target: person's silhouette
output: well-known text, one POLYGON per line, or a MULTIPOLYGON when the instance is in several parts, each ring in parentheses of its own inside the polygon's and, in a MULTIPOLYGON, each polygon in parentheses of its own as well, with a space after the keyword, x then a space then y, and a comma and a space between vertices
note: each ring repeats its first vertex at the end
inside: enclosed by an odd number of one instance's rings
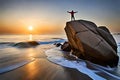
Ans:
POLYGON ((77 11, 75 12, 72 10, 71 12, 67 11, 67 12, 71 14, 71 21, 74 21, 75 19, 74 14, 78 12, 77 11))

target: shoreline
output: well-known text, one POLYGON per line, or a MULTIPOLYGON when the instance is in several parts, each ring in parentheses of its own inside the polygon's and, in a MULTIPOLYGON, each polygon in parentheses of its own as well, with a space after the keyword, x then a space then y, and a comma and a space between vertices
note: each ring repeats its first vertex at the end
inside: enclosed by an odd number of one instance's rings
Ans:
POLYGON ((42 47, 42 45, 36 49, 38 50, 36 51, 40 51, 34 56, 35 58, 35 60, 23 66, 8 72, 1 74, 0 75, 0 79, 3 80, 93 80, 90 77, 85 74, 82 73, 75 69, 64 67, 51 62, 51 61, 48 60, 46 54, 45 56, 45 51, 54 47, 53 45, 43 45, 42 47))
POLYGON ((85 74, 82 73, 74 69, 60 66, 51 62, 46 59, 42 58, 44 59, 36 59, 36 60, 25 65, 21 67, 6 73, 0 74, 0 79, 5 80, 93 80, 90 77, 85 74))

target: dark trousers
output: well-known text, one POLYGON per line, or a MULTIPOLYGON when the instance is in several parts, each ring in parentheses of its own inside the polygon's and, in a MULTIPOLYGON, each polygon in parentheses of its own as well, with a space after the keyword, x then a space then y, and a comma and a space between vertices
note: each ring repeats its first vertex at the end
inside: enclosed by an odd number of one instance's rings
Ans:
POLYGON ((71 21, 74 21, 75 19, 74 15, 71 15, 71 21))

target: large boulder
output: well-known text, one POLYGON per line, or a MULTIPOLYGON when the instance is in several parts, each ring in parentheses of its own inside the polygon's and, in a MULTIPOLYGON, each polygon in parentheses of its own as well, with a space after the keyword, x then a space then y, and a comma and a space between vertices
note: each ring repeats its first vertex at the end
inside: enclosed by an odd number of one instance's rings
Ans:
POLYGON ((118 56, 116 52, 117 46, 116 48, 116 43, 114 39, 110 33, 104 29, 102 28, 98 28, 93 22, 82 20, 78 20, 76 21, 71 21, 66 23, 65 31, 68 39, 68 41, 73 51, 73 54, 79 57, 80 58, 85 59, 98 64, 106 66, 108 65, 112 67, 117 66, 118 62, 118 56))
POLYGON ((102 37, 107 41, 110 46, 111 44, 111 46, 117 53, 117 45, 114 38, 113 37, 108 29, 104 26, 101 26, 97 28, 97 30, 101 37, 102 37))

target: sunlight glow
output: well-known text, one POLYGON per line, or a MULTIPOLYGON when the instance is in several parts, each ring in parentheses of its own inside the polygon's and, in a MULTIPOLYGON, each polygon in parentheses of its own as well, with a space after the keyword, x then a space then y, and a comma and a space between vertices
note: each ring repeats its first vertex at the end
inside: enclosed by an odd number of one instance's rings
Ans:
POLYGON ((29 26, 28 29, 28 30, 32 31, 33 30, 33 26, 29 26))

